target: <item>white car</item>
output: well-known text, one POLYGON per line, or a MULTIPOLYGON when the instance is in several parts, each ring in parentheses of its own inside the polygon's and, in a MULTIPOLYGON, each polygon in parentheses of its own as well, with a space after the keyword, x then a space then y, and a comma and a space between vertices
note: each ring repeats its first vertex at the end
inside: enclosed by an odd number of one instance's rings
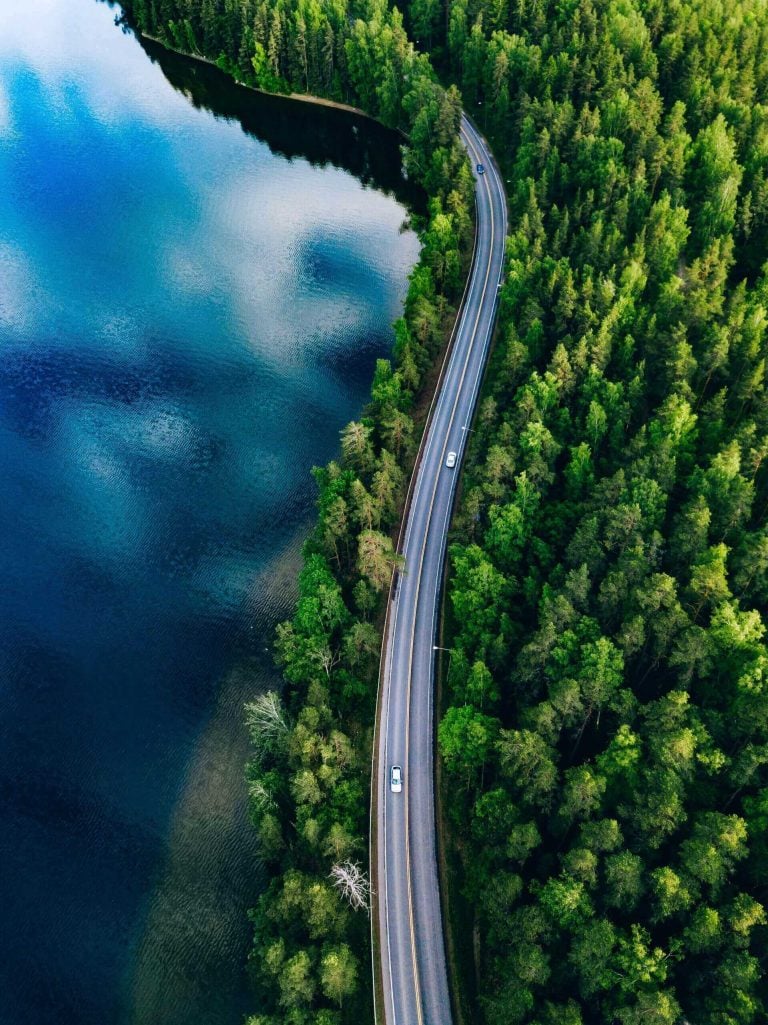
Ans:
POLYGON ((457 460, 457 453, 454 451, 450 451, 447 456, 445 464, 446 468, 454 468, 456 464, 457 460))
POLYGON ((402 768, 398 765, 393 765, 391 769, 390 780, 390 788, 393 793, 400 793, 402 790, 402 768))

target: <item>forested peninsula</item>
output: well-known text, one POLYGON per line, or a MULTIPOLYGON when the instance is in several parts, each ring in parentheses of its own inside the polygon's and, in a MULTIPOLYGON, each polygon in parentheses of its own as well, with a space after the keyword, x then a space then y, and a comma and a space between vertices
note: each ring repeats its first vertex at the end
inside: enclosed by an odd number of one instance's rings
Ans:
POLYGON ((462 105, 458 90, 442 88, 427 58, 409 42, 401 15, 382 0, 357 5, 281 0, 131 0, 122 4, 133 26, 175 49, 212 60, 244 84, 271 91, 309 93, 356 106, 404 134, 404 169, 429 197, 425 216, 413 215, 423 249, 412 273, 402 318, 395 323, 393 361, 379 360, 365 414, 342 431, 340 459, 314 471, 319 491, 317 524, 306 544, 294 619, 278 628, 276 654, 287 682, 282 695, 264 694, 246 709, 255 752, 247 773, 252 813, 270 883, 252 914, 254 926, 253 969, 260 1012, 247 1025, 338 1025, 373 1021, 370 940, 367 890, 371 756, 383 611, 396 558, 394 542, 425 411, 419 401, 442 352, 462 289, 473 237, 473 179, 458 133, 462 105))
POLYGON ((264 695, 248 709, 255 753, 248 775, 253 811, 271 881, 253 915, 260 1012, 249 1025, 331 1025, 372 1020, 368 919, 334 885, 367 859, 370 756, 383 603, 397 558, 392 541, 417 440, 417 402, 451 323, 471 239, 471 176, 456 136, 462 102, 486 131, 509 184, 510 236, 497 339, 475 427, 453 537, 444 641, 452 650, 439 729, 452 913, 463 1018, 485 1025, 744 1025, 766 1019, 768 762, 768 662, 764 637, 768 585, 768 403, 765 390, 768 289, 768 0, 412 0, 401 13, 381 0, 132 0, 124 5, 133 24, 175 48, 210 58, 242 82, 273 91, 314 93, 358 106, 406 135, 405 168, 431 198, 403 316, 396 324, 394 363, 379 362, 366 414, 343 431, 341 458, 318 472, 318 523, 306 547, 295 617, 279 629, 276 650, 287 680, 284 696, 264 695))

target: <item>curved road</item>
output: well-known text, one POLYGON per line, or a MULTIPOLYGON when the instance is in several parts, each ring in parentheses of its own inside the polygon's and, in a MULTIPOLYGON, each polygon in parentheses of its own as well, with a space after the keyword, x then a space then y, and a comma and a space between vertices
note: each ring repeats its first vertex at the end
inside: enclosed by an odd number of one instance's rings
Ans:
POLYGON ((392 596, 379 699, 378 778, 375 782, 376 846, 378 889, 376 922, 382 967, 385 1025, 450 1025, 451 1013, 443 936, 436 853, 434 796, 433 681, 436 629, 447 534, 461 459, 487 356, 497 304, 497 288, 503 270, 506 208, 501 177, 485 142, 464 116, 460 133, 473 167, 484 164, 485 174, 475 172, 477 233, 473 264, 447 367, 428 423, 402 547, 406 565, 392 596), (402 766, 404 783, 401 794, 390 791, 389 776, 393 763, 402 766), (455 470, 444 465, 450 450, 459 455, 455 470))

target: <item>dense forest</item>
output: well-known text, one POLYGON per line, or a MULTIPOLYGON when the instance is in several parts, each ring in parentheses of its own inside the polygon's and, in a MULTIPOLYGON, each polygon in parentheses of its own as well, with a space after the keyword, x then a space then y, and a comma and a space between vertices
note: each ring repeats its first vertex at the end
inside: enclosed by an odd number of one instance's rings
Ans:
POLYGON ((768 0, 411 0, 400 14, 379 0, 131 0, 128 13, 142 28, 178 49, 209 56, 243 82, 278 91, 311 91, 358 105, 406 134, 405 167, 432 197, 403 318, 396 326, 395 363, 379 363, 366 415, 343 432, 341 459, 317 473, 320 519, 307 548, 295 618, 280 629, 277 646, 288 684, 284 698, 262 696, 248 711, 257 756, 248 771, 253 807, 272 881, 254 915, 262 1006, 252 1025, 371 1021, 365 904, 370 738, 378 666, 380 610, 396 558, 391 539, 416 438, 413 403, 440 348, 460 286, 462 246, 470 235, 470 177, 456 140, 461 98, 491 139, 509 185, 510 239, 497 342, 475 428, 451 550, 447 637, 452 649, 439 741, 446 788, 455 918, 467 925, 466 1006, 485 1025, 742 1025, 766 1020, 768 761, 768 661, 764 639, 768 583, 768 399, 765 392, 768 273, 768 0))
POLYGON ((472 1010, 487 1025, 589 1023, 735 1025, 766 1020, 768 760, 768 668, 765 613, 768 596, 768 399, 765 379, 768 271, 768 3, 753 0, 454 0, 445 8, 414 0, 407 13, 413 32, 439 49, 439 59, 494 142, 509 185, 511 234, 498 344, 479 413, 451 555, 449 701, 439 727, 464 919, 475 932, 472 1010))

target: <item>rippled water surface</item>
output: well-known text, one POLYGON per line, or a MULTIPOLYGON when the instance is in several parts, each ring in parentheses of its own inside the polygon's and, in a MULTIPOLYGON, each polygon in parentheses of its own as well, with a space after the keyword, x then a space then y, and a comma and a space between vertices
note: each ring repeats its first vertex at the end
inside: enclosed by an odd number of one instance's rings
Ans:
POLYGON ((292 598, 298 552, 312 516, 311 466, 334 455, 340 426, 362 408, 376 357, 386 354, 418 243, 402 228, 407 208, 395 138, 368 122, 334 111, 265 98, 231 87, 213 68, 159 55, 113 24, 117 10, 91 0, 0 0, 0 853, 0 1025, 235 1025, 252 1006, 243 965, 250 941, 244 912, 260 886, 254 847, 243 806, 241 703, 275 678, 265 646, 292 598))

